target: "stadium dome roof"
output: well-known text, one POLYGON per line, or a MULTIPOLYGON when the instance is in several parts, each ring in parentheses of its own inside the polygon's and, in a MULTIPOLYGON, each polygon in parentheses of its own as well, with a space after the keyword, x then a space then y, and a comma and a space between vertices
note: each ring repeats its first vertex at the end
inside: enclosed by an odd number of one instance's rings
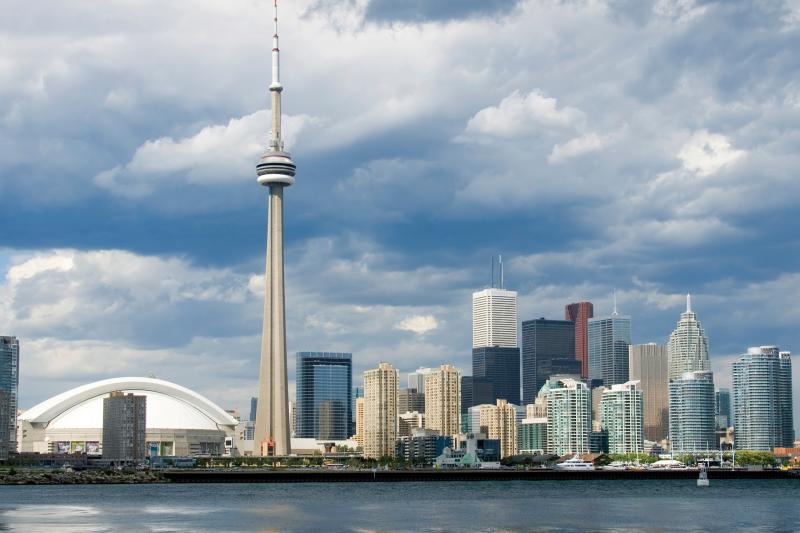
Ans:
POLYGON ((158 379, 137 377, 124 377, 98 381, 72 389, 42 402, 22 414, 19 419, 37 426, 52 429, 82 429, 103 428, 103 398, 113 391, 120 391, 147 396, 146 415, 146 425, 148 429, 168 429, 233 430, 237 423, 235 419, 214 403, 192 390, 170 382, 158 379))

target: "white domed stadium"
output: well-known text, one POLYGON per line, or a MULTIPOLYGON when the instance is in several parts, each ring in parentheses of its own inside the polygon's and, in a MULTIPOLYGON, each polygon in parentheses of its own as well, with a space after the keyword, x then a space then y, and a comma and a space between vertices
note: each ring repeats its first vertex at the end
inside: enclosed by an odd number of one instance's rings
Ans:
POLYGON ((146 438, 148 455, 180 456, 221 455, 225 450, 225 437, 235 432, 237 420, 211 401, 194 391, 170 382, 154 378, 124 377, 98 381, 75 388, 46 400, 21 414, 19 418, 19 451, 24 452, 49 453, 85 453, 98 456, 102 450, 103 422, 103 399, 115 391, 146 396, 146 438))

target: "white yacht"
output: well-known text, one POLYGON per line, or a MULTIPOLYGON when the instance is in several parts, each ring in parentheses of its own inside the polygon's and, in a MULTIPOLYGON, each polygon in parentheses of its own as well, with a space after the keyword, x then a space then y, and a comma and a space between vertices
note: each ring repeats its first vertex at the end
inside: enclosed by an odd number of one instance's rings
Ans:
POLYGON ((570 459, 564 461, 555 465, 555 468, 561 470, 567 470, 574 471, 578 470, 582 471, 595 469, 594 464, 590 461, 581 460, 577 454, 570 459))

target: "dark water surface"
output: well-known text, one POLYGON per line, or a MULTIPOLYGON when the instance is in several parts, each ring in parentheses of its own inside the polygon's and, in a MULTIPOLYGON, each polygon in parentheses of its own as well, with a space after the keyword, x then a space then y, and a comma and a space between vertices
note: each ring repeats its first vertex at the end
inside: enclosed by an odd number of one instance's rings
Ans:
POLYGON ((175 531, 188 532, 233 531, 559 531, 800 531, 800 480, 713 480, 710 488, 698 488, 692 480, 596 481, 540 481, 432 483, 361 483, 54 486, 0 486, 0 530, 35 532, 175 531))

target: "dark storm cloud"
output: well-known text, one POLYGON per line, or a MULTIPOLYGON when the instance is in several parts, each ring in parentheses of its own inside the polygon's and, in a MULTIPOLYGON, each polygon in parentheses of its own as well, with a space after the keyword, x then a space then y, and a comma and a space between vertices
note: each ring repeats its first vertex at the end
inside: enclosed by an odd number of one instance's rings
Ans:
POLYGON ((377 0, 370 0, 365 13, 365 19, 382 22, 401 21, 426 21, 459 19, 474 16, 490 16, 507 13, 513 9, 519 2, 518 0, 377 0))

